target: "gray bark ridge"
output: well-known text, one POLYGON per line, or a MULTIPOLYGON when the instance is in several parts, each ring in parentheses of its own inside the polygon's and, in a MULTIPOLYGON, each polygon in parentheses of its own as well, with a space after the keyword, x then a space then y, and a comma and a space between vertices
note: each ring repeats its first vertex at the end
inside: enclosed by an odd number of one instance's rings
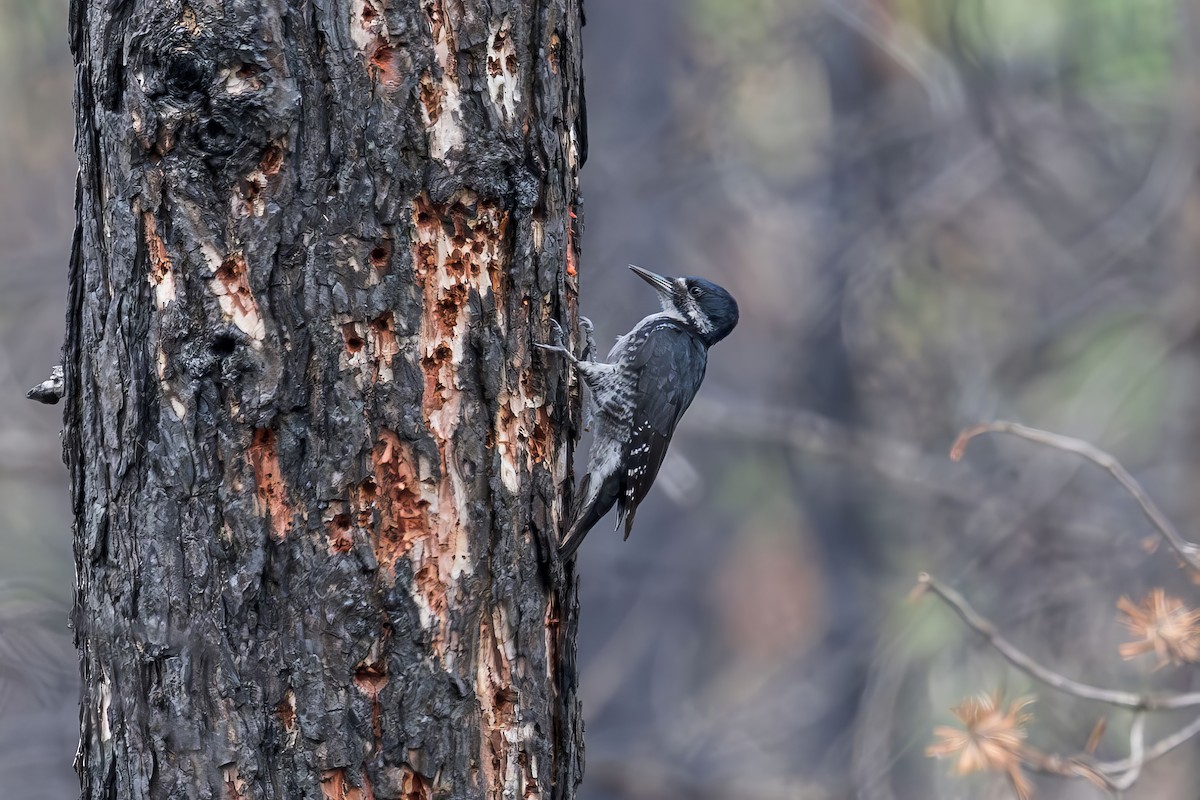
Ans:
POLYGON ((83 676, 79 770, 85 798, 288 798, 572 798, 582 770, 582 729, 575 674, 576 593, 551 558, 566 511, 578 417, 577 388, 532 349, 552 318, 576 317, 580 170, 583 141, 579 0, 350 0, 346 2, 73 0, 71 12, 80 170, 65 353, 65 455, 71 474, 78 586, 73 620, 83 676))

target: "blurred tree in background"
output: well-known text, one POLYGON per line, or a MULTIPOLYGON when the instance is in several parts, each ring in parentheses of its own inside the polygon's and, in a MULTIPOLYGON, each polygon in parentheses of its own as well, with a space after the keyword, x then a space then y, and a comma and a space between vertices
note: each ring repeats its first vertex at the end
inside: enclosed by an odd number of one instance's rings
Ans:
MULTIPOLYGON (((902 602, 919 570, 928 569, 961 590, 1019 645, 1067 674, 1105 687, 1189 689, 1192 673, 1114 657, 1127 632, 1116 623, 1118 599, 1163 587, 1176 597, 1195 598, 1190 580, 1166 551, 1145 552, 1146 521, 1107 477, 1062 454, 1003 439, 978 441, 964 465, 944 457, 959 430, 978 421, 1006 417, 1088 440, 1121 458, 1186 533, 1200 516, 1198 439, 1200 194, 1197 183, 1200 46, 1192 2, 1157 0, 592 0, 584 35, 591 154, 583 179, 588 228, 581 303, 602 338, 625 331, 653 305, 624 274, 624 263, 709 276, 733 290, 744 312, 737 334, 713 354, 709 377, 629 543, 595 534, 582 550, 581 686, 589 733, 584 798, 905 798, 983 796, 1006 786, 954 777, 923 752, 962 697, 1000 689, 1012 700, 1035 689, 942 610, 902 602)), ((4 578, 20 577, 63 602, 70 581, 67 506, 57 454, 57 416, 19 399, 58 355, 73 175, 64 2, 0 2, 1 217, 0 365, 12 380, 3 407, 4 578)), ((1040 694, 1029 741, 1047 751, 1075 752, 1107 708, 1040 694)), ((1152 766, 1129 797, 1193 797, 1195 747, 1188 746, 1152 766)), ((1037 797, 1102 797, 1101 790, 1075 781, 1035 778, 1037 797)), ((1114 714, 1096 752, 1120 755, 1131 720, 1114 714)), ((41 726, 59 752, 74 735, 69 724, 41 726)), ((6 711, 0 731, 34 727, 6 711)))

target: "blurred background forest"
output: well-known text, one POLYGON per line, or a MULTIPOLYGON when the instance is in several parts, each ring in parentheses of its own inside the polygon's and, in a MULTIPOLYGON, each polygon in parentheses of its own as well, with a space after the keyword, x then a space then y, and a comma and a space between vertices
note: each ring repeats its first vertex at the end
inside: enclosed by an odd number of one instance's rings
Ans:
MULTIPOLYGON (((955 703, 978 692, 1037 693, 1029 742, 1048 752, 1079 753, 1098 717, 1109 718, 1096 755, 1111 759, 1127 756, 1129 715, 1041 690, 1001 661, 934 601, 904 602, 918 572, 927 569, 959 589, 1023 648, 1065 674, 1111 688, 1190 690, 1194 669, 1154 669, 1154 660, 1121 661, 1116 601, 1159 586, 1197 606, 1200 592, 1167 552, 1147 553, 1148 524, 1108 476, 1076 459, 1017 440, 980 440, 960 465, 945 457, 958 431, 981 420, 1012 419, 1086 439, 1119 456, 1187 535, 1200 517, 1200 264, 1200 5, 1186 0, 588 0, 585 48, 590 154, 584 173, 583 310, 595 321, 601 346, 654 308, 654 297, 623 265, 707 276, 730 288, 742 306, 740 328, 713 352, 707 381, 628 543, 598 527, 581 550, 583 625, 579 647, 588 744, 584 800, 855 798, 871 800, 1010 796, 996 776, 955 777, 923 751, 955 703)), ((60 412, 23 399, 60 358, 75 170, 66 0, 0 0, 0 386, 0 636, 0 786, 21 786, 23 798, 75 797, 75 661, 65 624, 72 583, 69 502, 59 443, 60 412)), ((1195 798, 1198 743, 1151 764, 1129 798, 1195 798)), ((1104 797, 1082 781, 1037 778, 1038 798, 1104 797)), ((1150 719, 1152 740, 1187 722, 1187 714, 1150 719)))

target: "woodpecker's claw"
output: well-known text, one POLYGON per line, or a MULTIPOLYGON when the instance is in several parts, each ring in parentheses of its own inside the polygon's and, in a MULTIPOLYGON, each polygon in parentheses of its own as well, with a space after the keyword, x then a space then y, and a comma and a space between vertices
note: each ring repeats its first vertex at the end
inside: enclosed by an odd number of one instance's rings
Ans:
POLYGON ((589 361, 593 360, 595 350, 594 331, 594 326, 590 319, 581 315, 579 318, 579 327, 583 344, 580 359, 582 361, 589 361))
POLYGON ((563 330, 560 324, 556 320, 552 319, 549 322, 553 339, 554 345, 558 347, 565 347, 565 338, 563 330))
POLYGON ((534 343, 535 347, 545 350, 562 354, 569 358, 573 363, 576 360, 574 355, 565 345, 563 332, 561 326, 554 320, 550 320, 552 343, 534 343))

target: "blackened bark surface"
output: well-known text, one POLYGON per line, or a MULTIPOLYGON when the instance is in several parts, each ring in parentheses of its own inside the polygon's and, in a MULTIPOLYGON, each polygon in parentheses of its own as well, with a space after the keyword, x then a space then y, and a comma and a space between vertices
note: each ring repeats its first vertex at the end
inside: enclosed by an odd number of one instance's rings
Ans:
POLYGON ((74 618, 83 671, 81 774, 84 798, 573 798, 583 748, 573 665, 576 612, 573 589, 554 602, 546 564, 560 528, 575 425, 565 372, 534 354, 551 316, 574 321, 576 240, 571 230, 581 155, 580 0, 73 0, 71 37, 77 64, 77 146, 81 167, 66 354, 66 455, 72 474, 79 587, 74 618))

